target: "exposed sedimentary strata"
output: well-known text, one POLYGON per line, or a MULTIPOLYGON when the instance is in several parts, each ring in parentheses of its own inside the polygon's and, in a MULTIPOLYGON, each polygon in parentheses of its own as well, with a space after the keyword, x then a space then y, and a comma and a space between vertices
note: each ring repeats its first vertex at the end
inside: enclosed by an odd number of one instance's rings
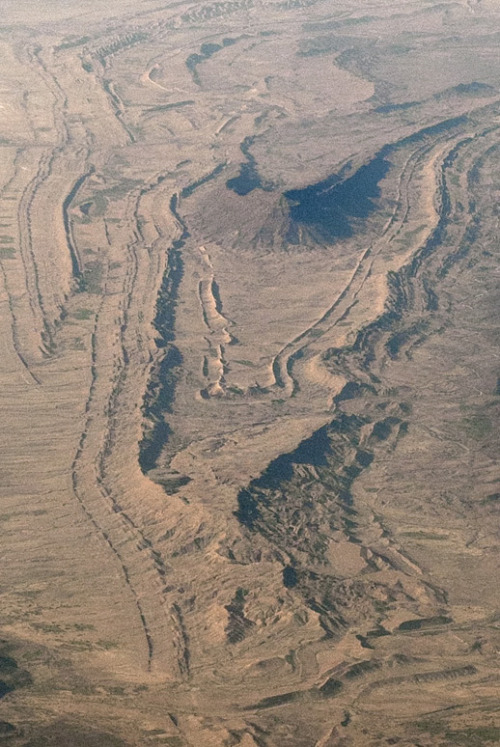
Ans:
POLYGON ((3 483, 2 510, 3 623, 2 700, 14 743, 78 743, 75 734, 113 744, 316 746, 456 741, 497 738, 495 691, 497 682, 495 608, 497 472, 494 418, 499 404, 494 328, 498 173, 498 53, 490 32, 499 15, 492 3, 446 3, 326 7, 325 2, 224 2, 163 6, 122 1, 81 16, 77 6, 39 8, 30 20, 6 4, 7 29, 0 46, 5 64, 0 141, 0 301, 3 483))

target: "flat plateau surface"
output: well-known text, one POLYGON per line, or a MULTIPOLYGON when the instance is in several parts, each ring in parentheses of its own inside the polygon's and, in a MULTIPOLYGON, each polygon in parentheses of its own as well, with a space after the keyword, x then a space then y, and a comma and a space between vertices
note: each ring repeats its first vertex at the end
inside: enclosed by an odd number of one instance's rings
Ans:
POLYGON ((496 0, 254 0, 144 1, 0 0, 0 331, 1 483, 0 744, 23 746, 315 747, 485 745, 500 742, 498 409, 500 402, 498 258, 500 175, 500 8, 496 0))

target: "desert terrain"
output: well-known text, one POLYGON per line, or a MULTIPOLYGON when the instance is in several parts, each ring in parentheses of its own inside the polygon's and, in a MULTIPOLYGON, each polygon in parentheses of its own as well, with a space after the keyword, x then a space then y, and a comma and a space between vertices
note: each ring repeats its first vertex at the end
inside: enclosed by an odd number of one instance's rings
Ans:
POLYGON ((0 745, 81 747, 324 747, 484 745, 500 742, 499 428, 500 5, 494 0, 251 0, 145 1, 0 0, 0 312, 1 486, 0 745))

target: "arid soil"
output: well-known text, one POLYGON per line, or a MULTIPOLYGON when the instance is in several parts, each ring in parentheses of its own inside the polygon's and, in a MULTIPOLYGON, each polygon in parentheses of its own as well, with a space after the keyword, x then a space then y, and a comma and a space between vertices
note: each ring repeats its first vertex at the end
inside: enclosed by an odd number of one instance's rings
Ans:
POLYGON ((196 3, 48 0, 42 4, 2 0, 0 27, 0 304, 1 492, 0 743, 12 746, 353 747, 368 745, 486 745, 499 742, 499 411, 498 254, 500 175, 500 8, 495 0, 338 0, 201 0, 196 3))

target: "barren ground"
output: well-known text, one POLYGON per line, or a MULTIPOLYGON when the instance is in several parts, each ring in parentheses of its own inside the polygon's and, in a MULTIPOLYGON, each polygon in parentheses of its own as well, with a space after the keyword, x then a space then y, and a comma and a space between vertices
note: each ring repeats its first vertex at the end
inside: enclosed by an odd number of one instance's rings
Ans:
POLYGON ((500 390, 498 315, 498 201, 500 193, 500 11, 496 0, 367 0, 217 0, 193 3, 51 0, 41 3, 0 0, 0 260, 1 536, 0 743, 15 746, 318 747, 380 745, 480 745, 499 742, 498 417, 500 390))

